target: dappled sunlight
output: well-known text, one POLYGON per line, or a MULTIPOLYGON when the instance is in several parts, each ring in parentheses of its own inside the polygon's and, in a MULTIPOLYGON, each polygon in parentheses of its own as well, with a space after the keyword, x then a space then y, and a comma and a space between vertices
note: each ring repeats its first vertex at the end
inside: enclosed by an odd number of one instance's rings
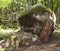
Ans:
POLYGON ((9 34, 7 33, 13 33, 15 31, 12 29, 0 29, 0 32, 5 33, 9 34))

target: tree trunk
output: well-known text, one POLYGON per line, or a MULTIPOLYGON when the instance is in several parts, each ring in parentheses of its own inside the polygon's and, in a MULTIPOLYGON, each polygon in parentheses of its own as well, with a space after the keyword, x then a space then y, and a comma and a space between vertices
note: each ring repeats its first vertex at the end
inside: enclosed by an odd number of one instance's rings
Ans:
POLYGON ((45 41, 46 42, 48 42, 51 37, 52 33, 54 29, 53 26, 54 24, 52 20, 46 20, 42 29, 41 34, 40 32, 41 36, 40 34, 39 39, 41 43, 45 41))

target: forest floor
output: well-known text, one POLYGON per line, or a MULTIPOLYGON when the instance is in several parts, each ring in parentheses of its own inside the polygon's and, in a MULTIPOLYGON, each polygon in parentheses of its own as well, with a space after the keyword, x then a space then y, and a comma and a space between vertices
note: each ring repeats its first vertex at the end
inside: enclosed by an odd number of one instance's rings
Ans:
POLYGON ((35 44, 37 45, 34 45, 28 47, 24 47, 19 50, 24 51, 60 51, 60 28, 59 28, 55 30, 53 34, 54 35, 49 42, 44 44, 39 45, 35 44))
MULTIPOLYGON (((16 50, 16 51, 60 51, 60 27, 56 28, 56 30, 54 30, 53 35, 50 41, 48 43, 45 43, 45 44, 40 44, 39 46, 38 44, 33 44, 31 43, 31 45, 28 46, 24 46, 24 47, 19 48, 19 50, 16 50)), ((0 43, 0 48, 1 48, 1 43, 0 43)), ((1 42, 1 41, 0 42, 1 42)))

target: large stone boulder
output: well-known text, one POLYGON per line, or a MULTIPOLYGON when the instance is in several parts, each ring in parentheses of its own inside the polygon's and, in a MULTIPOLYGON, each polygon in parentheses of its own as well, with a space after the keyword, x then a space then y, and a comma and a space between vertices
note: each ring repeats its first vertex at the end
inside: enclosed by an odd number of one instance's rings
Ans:
MULTIPOLYGON (((37 4, 31 7, 29 10, 25 11, 24 13, 22 13, 22 15, 19 17, 19 23, 21 27, 21 30, 25 31, 25 32, 30 32, 34 34, 38 34, 39 37, 44 36, 42 39, 45 39, 46 38, 46 36, 49 37, 51 33, 52 34, 54 28, 54 25, 56 21, 56 18, 54 12, 52 12, 50 8, 47 8, 46 6, 44 6, 42 4, 37 4), (46 31, 46 33, 41 33, 46 31), (42 30, 45 29, 46 26, 46 30, 42 30), (48 30, 50 31, 48 32, 48 30), (48 23, 45 23, 48 22, 48 23), (51 24, 52 24, 52 25, 51 24), (45 26, 44 26, 45 25, 45 26), (51 25, 51 26, 50 25, 51 25), (48 32, 48 33, 47 32, 48 32), (45 35, 46 34, 46 35, 45 35)), ((49 39, 49 38, 48 38, 49 39)))

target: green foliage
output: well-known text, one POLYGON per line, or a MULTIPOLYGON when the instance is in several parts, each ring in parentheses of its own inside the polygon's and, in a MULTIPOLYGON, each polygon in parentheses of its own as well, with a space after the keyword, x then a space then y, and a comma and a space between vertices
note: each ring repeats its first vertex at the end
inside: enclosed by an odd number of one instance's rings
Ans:
POLYGON ((58 11, 60 0, 42 0, 42 4, 50 8, 56 13, 58 13, 58 11))
POLYGON ((15 29, 4 29, 0 28, 0 40, 4 39, 5 38, 13 32, 14 32, 15 29))
POLYGON ((4 8, 8 6, 11 2, 13 0, 0 0, 0 8, 4 8))
POLYGON ((1 12, 0 17, 1 23, 0 24, 1 24, 3 28, 8 28, 6 27, 13 28, 17 28, 17 24, 18 26, 17 21, 17 20, 20 14, 20 3, 16 3, 15 1, 12 1, 10 5, 7 6, 9 7, 6 7, 3 9, 0 8, 1 11, 0 14, 1 12))
POLYGON ((11 28, 15 27, 13 28, 18 27, 19 23, 18 25, 18 19, 23 12, 31 8, 31 6, 36 4, 41 3, 46 6, 50 8, 56 13, 60 13, 60 6, 59 8, 60 4, 59 5, 60 1, 60 0, 0 0, 0 25, 2 25, 2 28, 7 28, 7 27, 11 28))
POLYGON ((55 1, 57 0, 53 0, 53 9, 56 13, 60 12, 58 11, 60 0, 55 1))
POLYGON ((5 51, 5 48, 0 48, 0 51, 5 51))
POLYGON ((0 29, 0 40, 4 39, 6 35, 6 31, 5 31, 2 29, 0 29))

